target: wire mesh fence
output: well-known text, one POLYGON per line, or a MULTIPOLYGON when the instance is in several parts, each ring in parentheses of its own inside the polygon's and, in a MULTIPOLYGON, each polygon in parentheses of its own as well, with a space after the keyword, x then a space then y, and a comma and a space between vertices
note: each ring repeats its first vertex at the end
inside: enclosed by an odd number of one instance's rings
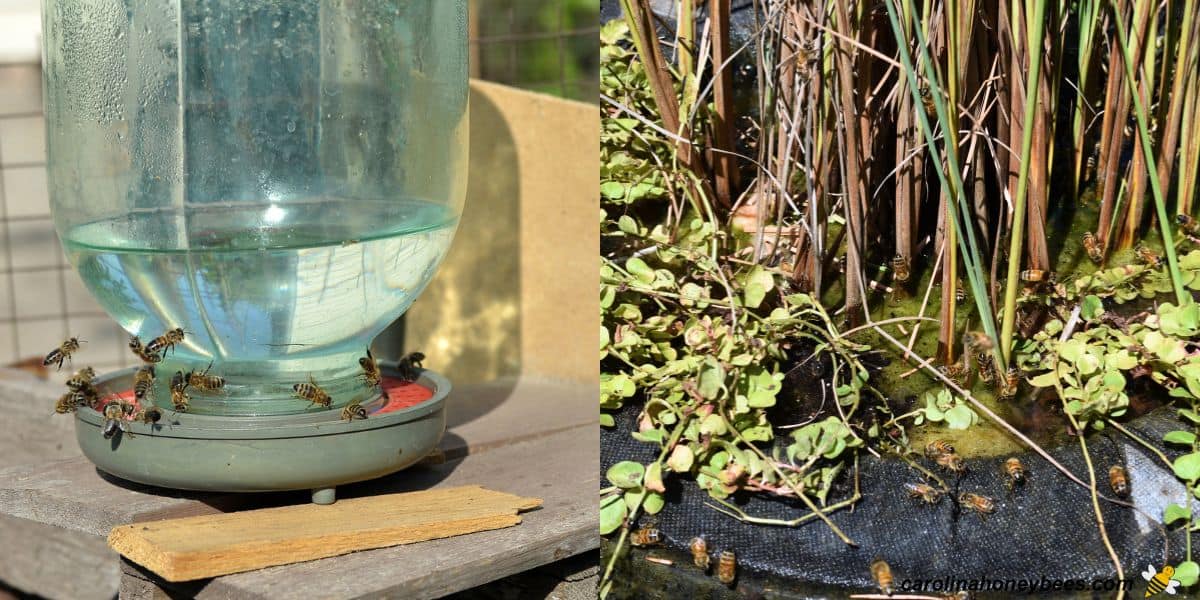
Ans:
MULTIPOLYGON (((40 68, 34 64, 0 64, 0 366, 23 362, 33 369, 40 365, 40 357, 70 335, 87 341, 88 363, 100 371, 132 365, 135 358, 127 349, 127 335, 100 309, 68 263, 56 236, 50 213, 46 174, 45 135, 40 68)), ((596 102, 598 82, 598 0, 471 0, 471 76, 566 98, 596 102)))

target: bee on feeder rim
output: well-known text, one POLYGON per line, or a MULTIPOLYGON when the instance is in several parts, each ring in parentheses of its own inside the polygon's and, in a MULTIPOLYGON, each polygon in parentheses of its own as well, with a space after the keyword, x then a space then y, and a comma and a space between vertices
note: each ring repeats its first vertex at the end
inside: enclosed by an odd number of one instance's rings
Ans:
POLYGON ((61 369, 64 361, 69 361, 74 353, 79 350, 80 344, 84 343, 76 337, 71 337, 63 342, 60 346, 47 354, 44 359, 42 365, 47 366, 51 364, 57 364, 57 368, 61 369))
POLYGON ((630 537, 632 545, 640 547, 661 544, 661 533, 656 527, 642 527, 633 531, 630 537))
POLYGON ((1157 268, 1162 265, 1163 259, 1159 255, 1144 245, 1139 243, 1134 250, 1138 259, 1149 266, 1157 268))
POLYGON ((107 404, 104 409, 104 423, 102 427, 102 434, 105 439, 111 439, 118 431, 129 433, 126 422, 126 418, 133 413, 134 409, 133 405, 114 399, 107 404))
POLYGON ((910 498, 915 499, 919 499, 926 503, 933 505, 939 503, 942 495, 941 491, 926 483, 906 483, 904 486, 907 491, 910 498))
POLYGON ((424 354, 420 352, 412 352, 402 357, 398 362, 398 367, 400 379, 406 382, 415 382, 423 369, 422 362, 425 358, 424 354))
POLYGON ((887 562, 880 558, 875 558, 870 566, 870 569, 873 580, 882 593, 889 596, 893 594, 894 590, 894 577, 887 562))
POLYGON ((128 345, 131 351, 144 362, 149 363, 156 363, 161 361, 162 357, 160 354, 149 352, 145 347, 139 337, 135 335, 131 335, 130 340, 128 345))
POLYGON ((708 553, 708 549, 707 544, 703 537, 698 536, 693 538, 689 544, 689 549, 692 556, 694 565, 704 571, 708 571, 710 564, 710 557, 708 553))
POLYGON ((368 417, 366 410, 359 402, 353 402, 344 407, 341 413, 341 419, 347 421, 351 421, 355 419, 367 419, 368 417))
POLYGON ((173 376, 170 384, 171 396, 171 400, 175 411, 180 412, 186 412, 189 408, 190 398, 185 391, 188 386, 187 378, 182 371, 177 371, 173 376))
POLYGON ((96 375, 95 371, 92 367, 88 366, 74 373, 71 378, 66 381, 66 386, 73 391, 81 392, 90 389, 96 375))
POLYGON ((359 363, 363 371, 361 375, 366 385, 373 388, 380 385, 383 377, 378 365, 368 347, 366 356, 360 358, 359 363))
POLYGON ((1098 264, 1103 260, 1103 253, 1099 243, 1095 236, 1092 232, 1089 231, 1084 233, 1082 240, 1083 246, 1091 261, 1098 264))
POLYGON ((1018 458, 1012 457, 1006 460, 1003 465, 1003 471, 1006 477, 1006 484, 1010 491, 1016 486, 1020 485, 1024 485, 1027 479, 1025 467, 1018 458))
POLYGON ((80 394, 77 392, 67 392, 60 397, 56 402, 55 407, 55 414, 63 414, 76 412, 77 409, 80 405, 77 398, 80 394))
POLYGON ((151 407, 142 409, 135 414, 134 419, 148 425, 152 425, 161 420, 162 414, 160 410, 156 407, 152 406, 151 407))
POLYGON ((293 386, 294 393, 299 399, 306 400, 310 402, 309 406, 318 405, 328 409, 332 400, 329 394, 309 375, 309 382, 298 383, 293 386))
POLYGON ((891 265, 894 275, 894 280, 898 282, 905 282, 909 280, 911 274, 910 271, 910 264, 908 259, 898 253, 891 261, 891 265))
POLYGON ((930 442, 926 445, 924 450, 926 458, 934 459, 941 455, 952 454, 955 452, 955 448, 946 440, 938 439, 930 442))
POLYGON ((1119 465, 1113 465, 1109 471, 1109 483, 1114 493, 1118 496, 1123 498, 1129 496, 1129 487, 1128 476, 1125 468, 1119 465))
POLYGON ((185 340, 185 331, 181 328, 177 327, 166 332, 162 335, 150 341, 145 347, 145 351, 152 354, 164 354, 168 351, 174 349, 175 345, 185 340))
POLYGON ((209 375, 213 363, 211 362, 203 372, 191 370, 186 376, 188 386, 192 387, 204 392, 213 392, 218 391, 225 386, 225 378, 214 375, 209 375))
POLYGON ((986 520, 986 516, 995 512, 995 504, 991 499, 985 496, 967 492, 963 492, 959 497, 959 504, 965 509, 970 510, 978 514, 980 518, 986 520))
POLYGON ((965 462, 961 456, 955 453, 945 453, 937 456, 934 460, 939 467, 956 474, 960 474, 966 471, 965 462))
POLYGON ((156 374, 153 365, 145 365, 137 369, 134 376, 134 394, 139 403, 145 400, 148 396, 152 394, 156 374))
POLYGON ((734 551, 729 549, 723 551, 718 555, 717 568, 717 575, 718 579, 722 584, 731 585, 736 578, 737 570, 736 555, 734 551))

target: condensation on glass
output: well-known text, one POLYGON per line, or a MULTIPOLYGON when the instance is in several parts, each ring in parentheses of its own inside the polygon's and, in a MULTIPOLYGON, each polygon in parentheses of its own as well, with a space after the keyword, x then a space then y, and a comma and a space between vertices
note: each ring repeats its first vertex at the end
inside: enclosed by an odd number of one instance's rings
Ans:
MULTIPOLYGON (((98 301, 125 329, 147 341, 170 328, 183 327, 187 337, 158 371, 211 368, 229 380, 224 394, 192 397, 192 412, 219 414, 268 414, 306 411, 305 403, 290 397, 292 384, 312 378, 334 393, 335 405, 364 398, 357 365, 371 339, 408 307, 431 277, 454 235, 465 192, 467 128, 467 0, 124 0, 44 0, 44 57, 49 177, 54 219, 69 259, 98 301)), ((169 406, 169 392, 161 375, 157 402, 169 406)))

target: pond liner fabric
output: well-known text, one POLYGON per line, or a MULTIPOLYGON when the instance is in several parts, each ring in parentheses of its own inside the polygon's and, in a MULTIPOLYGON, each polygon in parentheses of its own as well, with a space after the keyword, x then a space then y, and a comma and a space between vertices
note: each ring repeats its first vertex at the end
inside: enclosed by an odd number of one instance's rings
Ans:
MULTIPOLYGON (((904 579, 1019 580, 1115 579, 1115 571, 1098 532, 1089 490, 1075 483, 1031 451, 1018 455, 1029 471, 1027 483, 1009 496, 1000 468, 1005 456, 967 460, 968 471, 958 480, 958 490, 986 495, 996 502, 996 512, 983 521, 974 513, 959 511, 949 497, 933 507, 909 498, 902 485, 922 480, 920 474, 899 460, 860 455, 862 499, 852 508, 834 512, 830 517, 859 547, 846 546, 818 519, 793 527, 750 525, 715 511, 706 492, 698 488, 692 478, 667 474, 667 506, 655 517, 642 516, 638 523, 654 522, 663 535, 663 546, 685 553, 692 537, 703 534, 713 555, 727 548, 737 552, 739 572, 781 579, 805 586, 829 586, 867 590, 873 586, 868 565, 878 556, 889 563, 898 583, 904 579)), ((1101 500, 1101 509, 1109 537, 1135 590, 1142 590, 1141 572, 1164 565, 1164 537, 1158 523, 1168 502, 1186 505, 1185 488, 1158 459, 1124 435, 1110 429, 1087 438, 1100 491, 1112 497, 1108 482, 1108 467, 1123 463, 1129 472, 1130 501, 1147 515, 1101 500)), ((601 429, 601 473, 620 460, 630 460, 646 464, 657 459, 658 446, 631 439, 639 407, 634 403, 615 413, 616 427, 601 429)), ((734 501, 750 516, 792 520, 809 512, 798 502, 747 494, 734 501)), ((1144 439, 1160 445, 1163 433, 1181 427, 1172 410, 1166 407, 1124 425, 1144 439)), ((1089 480, 1078 442, 1072 441, 1047 451, 1085 482, 1089 480)), ((1184 560, 1184 537, 1178 526, 1168 534, 1171 564, 1184 560)), ((830 504, 850 495, 852 483, 846 475, 830 497, 830 504)), ((944 477, 953 491, 954 478, 944 477)), ((1181 453, 1167 451, 1172 460, 1181 453)))

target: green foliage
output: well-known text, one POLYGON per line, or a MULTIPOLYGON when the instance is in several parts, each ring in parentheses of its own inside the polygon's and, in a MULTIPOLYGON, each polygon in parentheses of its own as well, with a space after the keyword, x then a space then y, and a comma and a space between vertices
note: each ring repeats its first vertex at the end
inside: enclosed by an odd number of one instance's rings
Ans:
POLYGON ((944 423, 951 429, 965 430, 979 421, 977 413, 964 401, 951 393, 948 389, 943 388, 936 391, 926 392, 922 397, 923 407, 919 409, 912 424, 920 425, 926 422, 939 423, 944 423))

